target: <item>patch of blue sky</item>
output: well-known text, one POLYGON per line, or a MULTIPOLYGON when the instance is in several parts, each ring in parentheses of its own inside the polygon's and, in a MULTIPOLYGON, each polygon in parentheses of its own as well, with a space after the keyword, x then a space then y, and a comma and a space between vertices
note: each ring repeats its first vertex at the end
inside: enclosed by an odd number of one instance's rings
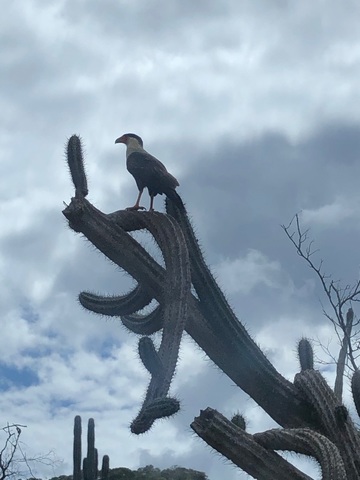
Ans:
POLYGON ((37 374, 29 368, 19 368, 10 365, 0 364, 0 390, 5 391, 11 388, 16 387, 28 387, 40 384, 37 374))

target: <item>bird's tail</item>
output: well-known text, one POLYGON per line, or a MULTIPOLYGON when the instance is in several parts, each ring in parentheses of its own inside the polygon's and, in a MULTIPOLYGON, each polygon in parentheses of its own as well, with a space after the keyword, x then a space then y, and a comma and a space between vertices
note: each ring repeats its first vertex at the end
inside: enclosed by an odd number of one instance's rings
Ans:
POLYGON ((175 189, 170 189, 163 193, 172 201, 174 202, 176 206, 180 209, 185 210, 185 206, 182 199, 175 189))

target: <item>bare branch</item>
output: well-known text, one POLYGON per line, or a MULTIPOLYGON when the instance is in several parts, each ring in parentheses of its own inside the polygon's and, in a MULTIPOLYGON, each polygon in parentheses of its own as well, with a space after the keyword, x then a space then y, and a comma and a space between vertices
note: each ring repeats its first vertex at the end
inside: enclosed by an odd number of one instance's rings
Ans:
MULTIPOLYGON (((354 285, 346 284, 343 288, 339 280, 334 280, 331 275, 325 274, 323 270, 323 260, 321 259, 317 265, 314 261, 312 256, 319 251, 313 248, 314 244, 313 240, 309 238, 309 229, 302 230, 299 214, 295 214, 289 224, 281 226, 287 236, 296 249, 299 256, 305 260, 309 267, 313 270, 320 281, 322 288, 334 314, 330 315, 323 306, 323 314, 332 324, 341 346, 339 357, 336 362, 337 368, 336 388, 338 396, 342 389, 342 379, 345 374, 345 368, 355 371, 357 367, 356 361, 358 356, 354 353, 360 351, 360 344, 358 340, 358 331, 354 332, 353 328, 359 324, 359 320, 349 322, 349 312, 353 313, 351 306, 351 302, 356 302, 360 301, 360 278, 354 285), (344 308, 348 308, 345 320, 344 308)), ((320 342, 321 347, 334 362, 334 358, 320 342)))
POLYGON ((28 426, 16 423, 8 424, 0 429, 7 435, 3 446, 0 451, 0 480, 4 480, 11 477, 26 476, 35 477, 32 466, 32 464, 39 463, 44 465, 51 466, 59 462, 54 458, 54 452, 50 451, 47 453, 31 457, 27 457, 23 444, 20 440, 20 437, 23 429, 28 426), (23 464, 27 468, 23 469, 19 467, 23 464))

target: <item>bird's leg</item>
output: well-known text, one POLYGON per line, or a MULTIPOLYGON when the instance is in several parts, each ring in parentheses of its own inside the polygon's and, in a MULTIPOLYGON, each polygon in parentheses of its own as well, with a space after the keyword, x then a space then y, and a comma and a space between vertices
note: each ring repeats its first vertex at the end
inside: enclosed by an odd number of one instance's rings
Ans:
POLYGON ((154 200, 154 196, 150 195, 150 206, 149 211, 154 211, 153 204, 154 200))
POLYGON ((145 210, 145 207, 139 205, 142 194, 143 193, 143 189, 142 188, 139 192, 135 205, 131 207, 127 207, 126 210, 145 210))

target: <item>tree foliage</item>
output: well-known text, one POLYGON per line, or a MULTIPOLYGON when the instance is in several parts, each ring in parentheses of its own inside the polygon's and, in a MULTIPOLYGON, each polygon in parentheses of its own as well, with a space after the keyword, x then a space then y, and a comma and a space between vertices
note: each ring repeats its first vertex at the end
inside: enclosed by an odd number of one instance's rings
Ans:
MULTIPOLYGON (((148 465, 134 470, 123 467, 118 467, 109 470, 109 480, 207 480, 207 476, 202 472, 182 467, 176 466, 162 470, 152 465, 148 465)), ((64 475, 57 477, 53 477, 49 480, 73 480, 73 476, 65 476, 64 475)))

